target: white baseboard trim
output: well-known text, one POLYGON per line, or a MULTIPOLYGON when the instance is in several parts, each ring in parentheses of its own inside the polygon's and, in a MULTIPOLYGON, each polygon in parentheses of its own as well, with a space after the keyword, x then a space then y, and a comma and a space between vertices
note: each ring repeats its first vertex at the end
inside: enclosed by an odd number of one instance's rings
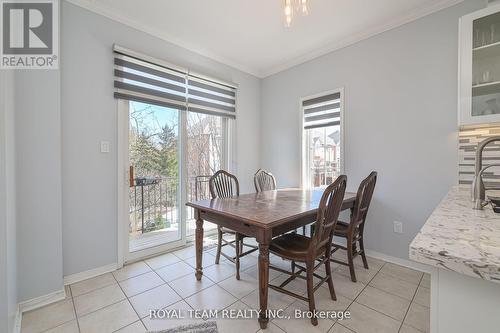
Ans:
POLYGON ((64 277, 64 285, 69 285, 75 283, 107 273, 115 271, 117 269, 118 265, 117 263, 113 263, 104 266, 85 271, 70 275, 64 277))
POLYGON ((21 333, 21 329, 22 315, 19 305, 18 305, 16 310, 14 322, 13 329, 13 333, 21 333))
POLYGON ((430 274, 433 269, 433 267, 420 263, 407 259, 392 256, 382 253, 375 251, 370 250, 366 250, 366 255, 373 258, 378 259, 395 264, 413 269, 430 274))
POLYGON ((51 293, 28 300, 19 303, 19 311, 21 315, 25 312, 30 311, 61 300, 65 299, 66 295, 65 289, 63 287, 62 289, 51 293))
MULTIPOLYGON (((64 287, 62 289, 49 294, 21 302, 18 304, 14 322, 13 333, 21 333, 21 328, 22 316, 24 312, 31 311, 62 300, 66 298, 66 292, 64 287)), ((64 277, 64 285, 68 285, 103 274, 117 270, 117 263, 107 265, 64 277)))
POLYGON ((23 313, 40 308, 47 305, 66 299, 66 293, 64 287, 63 289, 54 292, 21 302, 17 306, 14 323, 13 329, 13 333, 20 333, 23 313))

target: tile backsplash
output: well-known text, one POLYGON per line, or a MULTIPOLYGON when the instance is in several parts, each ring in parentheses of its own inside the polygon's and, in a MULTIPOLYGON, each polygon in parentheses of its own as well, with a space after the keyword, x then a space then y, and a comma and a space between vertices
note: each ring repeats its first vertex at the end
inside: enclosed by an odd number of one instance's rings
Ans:
MULTIPOLYGON (((489 137, 500 135, 500 125, 497 126, 472 128, 473 129, 463 129, 459 131, 459 184, 471 184, 474 176, 475 164, 475 153, 478 143, 489 137)), ((488 145, 483 152, 483 166, 496 163, 500 163, 500 142, 493 142, 488 145)), ((483 177, 486 186, 491 185, 500 186, 500 167, 492 167, 486 171, 483 177)))

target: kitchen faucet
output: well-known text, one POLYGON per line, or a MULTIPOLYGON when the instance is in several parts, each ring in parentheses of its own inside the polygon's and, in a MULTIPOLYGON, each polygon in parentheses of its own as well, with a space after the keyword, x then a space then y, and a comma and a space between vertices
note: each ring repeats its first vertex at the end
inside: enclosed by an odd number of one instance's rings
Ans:
MULTIPOLYGON (((489 143, 493 142, 500 141, 500 136, 494 136, 484 140, 478 144, 476 151, 475 164, 475 174, 472 185, 472 199, 474 203, 474 209, 481 210, 488 203, 485 200, 485 192, 486 188, 483 181, 482 177, 484 172, 489 168, 495 166, 500 166, 500 164, 491 164, 487 166, 483 167, 482 162, 483 150, 489 143)), ((499 189, 491 187, 487 189, 499 189)))

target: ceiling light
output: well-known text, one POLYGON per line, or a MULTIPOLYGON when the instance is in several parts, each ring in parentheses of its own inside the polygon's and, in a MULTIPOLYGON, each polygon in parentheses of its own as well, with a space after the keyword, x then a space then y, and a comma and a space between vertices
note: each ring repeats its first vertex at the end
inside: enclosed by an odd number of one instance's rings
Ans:
POLYGON ((285 27, 290 27, 294 14, 294 13, 298 12, 302 15, 307 15, 309 12, 308 3, 310 2, 307 0, 283 0, 284 2, 285 27))

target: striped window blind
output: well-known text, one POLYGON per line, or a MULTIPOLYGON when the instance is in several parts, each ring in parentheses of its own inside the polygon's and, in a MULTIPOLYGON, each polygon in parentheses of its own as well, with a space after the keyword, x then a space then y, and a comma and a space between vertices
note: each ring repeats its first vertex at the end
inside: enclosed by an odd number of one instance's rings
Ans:
POLYGON ((236 118, 236 87, 201 75, 191 73, 187 70, 115 45, 113 50, 114 54, 114 98, 135 101, 172 108, 180 110, 227 117, 236 118))
POLYGON ((187 103, 188 107, 188 111, 236 118, 236 88, 227 85, 221 84, 207 78, 190 74, 188 78, 187 86, 188 90, 188 98, 187 103))
POLYGON ((304 129, 309 129, 340 125, 340 110, 341 96, 340 92, 336 92, 329 94, 304 100, 303 99, 302 105, 304 116, 304 129))
POLYGON ((128 52, 123 49, 115 47, 114 52, 114 94, 115 98, 130 100, 141 102, 183 110, 187 110, 186 103, 186 73, 162 65, 158 62, 154 63, 148 59, 132 52, 128 52))

